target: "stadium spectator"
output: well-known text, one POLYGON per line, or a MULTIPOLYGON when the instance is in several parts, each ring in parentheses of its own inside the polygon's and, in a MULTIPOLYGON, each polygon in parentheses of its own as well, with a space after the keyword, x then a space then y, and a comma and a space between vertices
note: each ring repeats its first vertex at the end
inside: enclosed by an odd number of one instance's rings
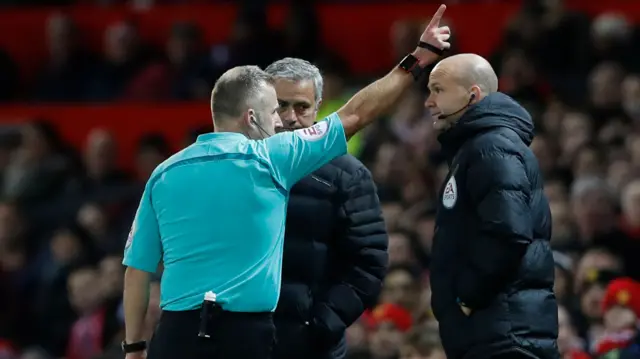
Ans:
POLYGON ((89 91, 91 101, 106 101, 122 99, 131 89, 133 79, 150 63, 152 56, 151 50, 142 42, 136 26, 132 22, 122 21, 113 24, 106 29, 104 36, 104 58, 94 70, 89 91))
POLYGON ((60 13, 56 13, 48 18, 46 30, 46 35, 49 54, 48 60, 41 69, 36 79, 35 91, 33 95, 35 100, 45 102, 65 102, 85 100, 95 60, 82 46, 79 30, 74 21, 69 17, 60 13))
POLYGON ((605 355, 610 352, 629 347, 633 342, 638 332, 638 321, 640 317, 640 283, 627 278, 622 278, 612 281, 607 287, 606 292, 602 303, 604 335, 595 342, 594 347, 594 353, 597 357, 605 355))

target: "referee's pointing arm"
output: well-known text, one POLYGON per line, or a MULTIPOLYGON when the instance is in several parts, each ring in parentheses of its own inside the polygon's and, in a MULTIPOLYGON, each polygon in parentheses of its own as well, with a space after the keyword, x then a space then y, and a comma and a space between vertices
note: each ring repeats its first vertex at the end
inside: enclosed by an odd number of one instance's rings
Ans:
POLYGON ((420 45, 386 76, 374 82, 357 93, 339 110, 314 126, 280 134, 265 139, 265 150, 271 161, 276 179, 288 190, 297 182, 333 159, 346 153, 346 140, 385 113, 395 104, 405 90, 425 72, 425 67, 435 62, 444 50, 449 48, 450 29, 446 26, 439 27, 440 20, 446 9, 446 5, 441 5, 426 28, 420 39, 420 45))

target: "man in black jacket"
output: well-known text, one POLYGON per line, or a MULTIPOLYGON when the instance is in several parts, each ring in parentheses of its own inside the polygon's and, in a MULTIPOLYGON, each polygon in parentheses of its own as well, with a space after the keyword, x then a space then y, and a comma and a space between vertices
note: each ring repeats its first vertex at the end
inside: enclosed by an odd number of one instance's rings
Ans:
MULTIPOLYGON (((368 170, 354 157, 348 155, 338 158, 298 183, 292 188, 288 207, 284 249, 283 279, 280 297, 275 317, 277 332, 277 344, 272 355, 274 359, 344 358, 346 354, 345 331, 367 308, 375 304, 387 266, 387 235, 375 186, 368 170)), ((293 58, 285 58, 270 65, 265 71, 276 78, 276 89, 284 131, 313 126, 320 105, 323 82, 319 70, 307 61, 293 58)))
POLYGON ((554 263, 550 247, 551 219, 548 202, 543 193, 542 179, 536 158, 529 147, 534 135, 533 121, 526 110, 509 97, 497 91, 499 81, 489 63, 481 57, 473 54, 461 54, 442 60, 432 71, 429 78, 430 95, 426 103, 434 119, 434 127, 441 132, 438 138, 450 169, 439 195, 440 203, 437 214, 431 265, 432 309, 438 320, 442 342, 449 359, 472 358, 528 358, 552 359, 559 358, 556 341, 558 328, 557 305, 553 291, 554 263))

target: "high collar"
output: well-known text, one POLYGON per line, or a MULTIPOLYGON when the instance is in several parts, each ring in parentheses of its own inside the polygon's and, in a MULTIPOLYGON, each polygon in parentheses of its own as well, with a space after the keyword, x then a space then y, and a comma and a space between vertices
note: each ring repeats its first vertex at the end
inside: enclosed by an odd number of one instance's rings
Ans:
POLYGON ((205 142, 216 139, 228 138, 230 139, 234 138, 241 139, 245 139, 247 138, 244 134, 235 132, 213 132, 209 133, 203 134, 197 137, 197 142, 205 142))
POLYGON ((508 128, 516 132, 527 146, 531 144, 534 136, 534 125, 530 114, 520 105, 510 97, 500 92, 496 92, 487 96, 477 103, 469 107, 460 119, 449 129, 439 135, 438 140, 442 146, 442 150, 448 161, 451 161, 463 143, 477 134, 491 128, 502 127, 508 128))

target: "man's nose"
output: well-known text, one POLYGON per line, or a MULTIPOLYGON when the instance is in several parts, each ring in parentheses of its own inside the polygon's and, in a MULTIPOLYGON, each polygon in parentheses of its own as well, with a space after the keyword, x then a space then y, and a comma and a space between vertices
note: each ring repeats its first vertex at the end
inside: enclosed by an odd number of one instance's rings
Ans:
POLYGON ((297 120, 295 112, 290 108, 288 108, 281 112, 280 111, 280 116, 279 116, 281 120, 283 125, 288 126, 294 124, 297 120))
POLYGON ((429 109, 436 107, 435 104, 435 102, 431 99, 431 95, 429 95, 425 101, 424 106, 429 109))

